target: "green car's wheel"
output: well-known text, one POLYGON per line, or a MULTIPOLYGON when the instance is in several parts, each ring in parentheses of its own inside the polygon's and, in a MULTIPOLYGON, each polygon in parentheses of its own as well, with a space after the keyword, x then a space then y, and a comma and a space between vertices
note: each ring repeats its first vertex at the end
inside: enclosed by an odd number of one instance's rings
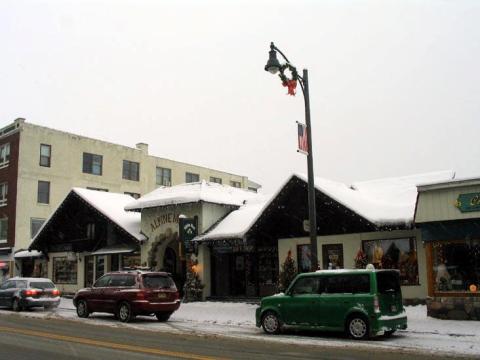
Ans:
POLYGON ((263 330, 268 334, 277 334, 281 331, 282 325, 282 323, 278 316, 278 315, 271 311, 268 311, 263 315, 261 323, 263 330))

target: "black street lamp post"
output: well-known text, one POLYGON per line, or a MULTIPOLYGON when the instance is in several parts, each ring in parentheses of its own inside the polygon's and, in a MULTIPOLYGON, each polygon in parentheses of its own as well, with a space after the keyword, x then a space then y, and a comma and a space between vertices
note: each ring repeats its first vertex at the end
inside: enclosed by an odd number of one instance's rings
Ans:
POLYGON ((313 152, 311 130, 309 93, 308 78, 308 70, 303 68, 303 76, 300 77, 295 67, 291 64, 287 58, 272 42, 270 46, 269 59, 264 69, 273 74, 278 73, 283 85, 287 87, 289 95, 294 95, 297 81, 299 82, 304 97, 305 109, 305 117, 307 136, 308 151, 307 156, 308 182, 309 227, 310 239, 311 247, 311 257, 312 271, 317 270, 318 266, 316 211, 315 200, 314 172, 313 167, 313 152), (277 51, 285 59, 286 63, 281 65, 276 56, 277 51), (291 79, 287 78, 284 72, 288 69, 291 73, 291 79))

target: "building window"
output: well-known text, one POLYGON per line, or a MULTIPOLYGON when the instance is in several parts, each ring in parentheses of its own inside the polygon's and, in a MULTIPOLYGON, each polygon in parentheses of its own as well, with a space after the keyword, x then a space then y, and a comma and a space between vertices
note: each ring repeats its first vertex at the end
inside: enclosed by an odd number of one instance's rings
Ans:
POLYGON ((139 181, 139 168, 140 166, 138 162, 134 162, 126 160, 123 160, 123 170, 122 175, 123 179, 131 180, 135 181, 139 181))
POLYGON ((253 187, 248 187, 248 190, 256 193, 258 192, 258 189, 253 187))
POLYGON ((168 168, 156 167, 156 183, 157 185, 166 186, 171 186, 171 169, 168 168))
POLYGON ((138 193, 130 192, 124 192, 125 195, 128 195, 134 198, 135 199, 141 198, 139 197, 142 196, 138 193))
POLYGON ((186 183, 200 182, 199 174, 196 174, 187 172, 186 175, 186 183))
POLYGON ((50 167, 51 165, 51 145, 43 144, 41 144, 40 147, 40 166, 46 167, 50 167))
POLYGON ((86 237, 91 240, 95 239, 95 223, 88 223, 86 229, 86 237))
POLYGON ((98 279, 105 274, 105 256, 96 256, 95 267, 95 277, 96 281, 98 279))
POLYGON ((40 229, 45 221, 45 219, 33 218, 31 218, 31 238, 33 239, 40 229))
POLYGON ((77 260, 70 260, 66 257, 53 257, 53 279, 54 283, 59 284, 77 284, 77 260))
POLYGON ((0 242, 3 243, 7 242, 8 230, 8 218, 3 218, 1 219, 0 220, 0 242))
POLYGON ((38 203, 49 204, 50 186, 50 182, 44 181, 38 181, 38 186, 37 201, 38 203))
POLYGON ((298 271, 299 273, 310 272, 311 270, 311 251, 310 244, 306 244, 304 245, 297 245, 297 255, 298 271))
POLYGON ((418 285, 419 281, 417 255, 415 238, 401 238, 397 239, 375 240, 362 241, 363 250, 367 258, 367 262, 373 264, 378 269, 397 269, 400 273, 400 279, 401 285, 418 285))
POLYGON ((104 156, 95 154, 87 153, 83 153, 83 173, 86 173, 96 175, 102 175, 102 169, 103 157, 104 156))
POLYGON ((5 182, 0 184, 0 206, 4 206, 7 205, 8 186, 8 183, 5 182))
POLYGON ((210 177, 210 182, 215 183, 222 184, 222 179, 217 177, 210 177))
POLYGON ((480 240, 452 241, 433 242, 432 247, 433 283, 435 292, 458 292, 465 293, 470 292, 470 286, 473 285, 479 286, 480 282, 480 240))
POLYGON ((230 185, 233 187, 237 188, 241 188, 241 183, 237 181, 230 181, 230 185))
POLYGON ((87 189, 92 190, 105 192, 109 192, 109 190, 104 188, 88 187, 87 188, 87 189))
POLYGON ((10 156, 10 145, 11 144, 7 143, 0 146, 0 166, 7 166, 9 162, 10 156))

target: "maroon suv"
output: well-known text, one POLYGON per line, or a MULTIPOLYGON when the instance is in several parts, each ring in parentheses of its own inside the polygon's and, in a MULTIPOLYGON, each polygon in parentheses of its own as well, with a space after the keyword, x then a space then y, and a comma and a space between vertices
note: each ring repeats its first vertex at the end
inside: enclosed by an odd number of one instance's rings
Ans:
POLYGON ((97 312, 105 312, 114 314, 121 322, 129 322, 137 315, 148 315, 155 314, 159 321, 167 321, 173 312, 177 310, 180 305, 179 294, 174 282, 168 273, 160 272, 147 272, 135 270, 136 271, 125 271, 108 273, 99 278, 92 287, 79 290, 74 297, 73 302, 76 307, 78 316, 84 318, 88 317, 90 313, 97 312))

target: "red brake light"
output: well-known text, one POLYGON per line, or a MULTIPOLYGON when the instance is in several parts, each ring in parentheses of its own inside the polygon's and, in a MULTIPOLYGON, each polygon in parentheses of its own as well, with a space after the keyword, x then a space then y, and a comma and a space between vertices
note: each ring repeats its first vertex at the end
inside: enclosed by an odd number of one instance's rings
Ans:
POLYGON ((26 296, 30 296, 37 295, 38 293, 38 291, 34 289, 28 289, 30 290, 26 290, 25 293, 26 296))
POLYGON ((373 302, 374 308, 374 312, 376 313, 380 313, 380 307, 379 300, 378 296, 374 296, 373 302))
POLYGON ((52 292, 52 295, 57 296, 61 295, 60 294, 60 291, 58 289, 54 289, 52 292))

